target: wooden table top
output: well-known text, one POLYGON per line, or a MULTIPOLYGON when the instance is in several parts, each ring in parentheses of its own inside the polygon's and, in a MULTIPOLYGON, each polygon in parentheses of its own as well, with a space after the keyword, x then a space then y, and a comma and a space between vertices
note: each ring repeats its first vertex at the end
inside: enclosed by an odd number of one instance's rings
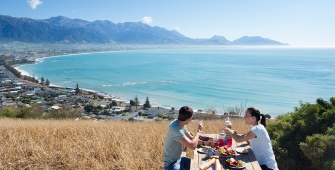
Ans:
MULTIPOLYGON (((232 146, 233 150, 235 150, 237 148, 243 148, 248 150, 248 153, 240 154, 236 152, 236 154, 234 157, 234 159, 241 160, 245 162, 246 163, 246 167, 245 170, 261 170, 261 168, 252 151, 250 147, 251 146, 246 143, 248 142, 237 142, 234 140, 233 139, 232 146)), ((206 162, 205 156, 207 155, 205 154, 201 154, 197 152, 197 148, 195 151, 194 149, 194 157, 192 160, 191 165, 191 169, 199 169, 199 166, 205 162, 206 162)), ((220 162, 222 166, 222 170, 230 169, 226 166, 225 167, 225 162, 226 158, 220 157, 220 162)))

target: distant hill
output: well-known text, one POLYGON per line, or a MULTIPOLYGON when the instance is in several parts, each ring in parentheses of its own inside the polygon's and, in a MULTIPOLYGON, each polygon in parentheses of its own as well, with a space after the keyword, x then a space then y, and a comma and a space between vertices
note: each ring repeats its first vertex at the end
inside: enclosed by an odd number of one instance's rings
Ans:
POLYGON ((263 38, 259 36, 250 36, 252 37, 246 36, 244 36, 240 38, 233 41, 232 43, 236 45, 286 45, 288 44, 283 44, 283 43, 266 38, 263 38))
POLYGON ((32 43, 106 43, 110 42, 122 44, 181 44, 226 45, 283 45, 283 43, 276 41, 260 37, 245 37, 232 41, 227 40, 225 37, 216 35, 209 39, 193 39, 185 36, 174 30, 168 30, 164 28, 155 26, 153 27, 141 22, 135 22, 115 23, 105 20, 99 20, 91 22, 79 19, 72 19, 62 16, 52 17, 48 19, 41 20, 26 18, 18 18, 4 15, 0 15, 0 41, 4 42, 17 41, 32 43))
POLYGON ((228 40, 223 36, 220 36, 216 35, 211 38, 205 41, 204 44, 211 44, 216 45, 220 44, 225 45, 232 45, 232 42, 228 40))

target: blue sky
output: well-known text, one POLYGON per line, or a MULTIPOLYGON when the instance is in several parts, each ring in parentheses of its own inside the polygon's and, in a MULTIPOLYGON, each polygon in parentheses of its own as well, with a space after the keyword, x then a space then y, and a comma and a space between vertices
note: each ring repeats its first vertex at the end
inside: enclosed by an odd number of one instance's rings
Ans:
POLYGON ((115 23, 144 21, 153 26, 159 26, 171 30, 176 30, 186 36, 193 38, 209 38, 215 35, 225 36, 228 40, 233 40, 245 35, 252 36, 260 36, 297 46, 335 46, 335 0, 279 0, 275 1, 265 0, 210 0, 206 1, 200 0, 185 1, 179 0, 140 0, 136 1, 132 0, 1 0, 0 7, 0 14, 16 17, 26 17, 36 19, 46 19, 51 17, 60 15, 72 18, 78 18, 89 21, 100 20, 109 20, 115 23))

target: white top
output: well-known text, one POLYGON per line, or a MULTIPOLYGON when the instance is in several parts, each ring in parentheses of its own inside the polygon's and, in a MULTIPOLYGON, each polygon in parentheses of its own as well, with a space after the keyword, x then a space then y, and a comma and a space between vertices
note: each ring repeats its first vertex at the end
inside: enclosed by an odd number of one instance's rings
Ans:
POLYGON ((251 148, 257 160, 260 165, 265 165, 269 168, 271 169, 278 170, 277 163, 275 159, 275 156, 273 152, 272 147, 271 141, 267 131, 263 125, 261 124, 254 126, 251 130, 256 136, 256 137, 250 140, 251 146, 251 148))

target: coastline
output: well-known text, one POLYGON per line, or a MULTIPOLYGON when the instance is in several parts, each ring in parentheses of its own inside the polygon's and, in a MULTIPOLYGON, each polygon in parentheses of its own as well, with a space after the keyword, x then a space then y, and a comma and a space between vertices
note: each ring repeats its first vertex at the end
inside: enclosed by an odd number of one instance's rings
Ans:
MULTIPOLYGON (((24 70, 19 68, 20 67, 25 65, 36 64, 42 63, 45 58, 68 57, 66 56, 84 55, 98 53, 104 53, 117 52, 128 51, 132 51, 149 50, 147 49, 135 49, 137 50, 132 49, 130 50, 114 50, 106 51, 94 52, 82 53, 78 53, 59 55, 52 55, 48 56, 38 57, 35 58, 33 63, 25 64, 20 64, 12 65, 13 69, 14 68, 22 74, 20 75, 31 76, 30 73, 24 70)), ((129 101, 134 99, 126 99, 119 96, 104 92, 91 89, 83 88, 79 88, 80 90, 97 94, 105 94, 107 98, 108 97, 112 97, 112 100, 123 103, 128 104, 131 102, 129 101)), ((165 105, 159 104, 154 104, 151 102, 152 107, 159 107, 167 109, 170 109, 175 106, 172 106, 170 107, 165 105)), ((76 87, 67 87, 55 84, 50 83, 50 86, 60 88, 68 88, 73 89, 76 87)), ((40 79, 37 76, 33 76, 38 80, 40 79)), ((144 103, 145 102, 140 102, 140 105, 143 105, 144 103)), ((20 81, 24 81, 24 80, 20 78, 19 77, 20 81)))

